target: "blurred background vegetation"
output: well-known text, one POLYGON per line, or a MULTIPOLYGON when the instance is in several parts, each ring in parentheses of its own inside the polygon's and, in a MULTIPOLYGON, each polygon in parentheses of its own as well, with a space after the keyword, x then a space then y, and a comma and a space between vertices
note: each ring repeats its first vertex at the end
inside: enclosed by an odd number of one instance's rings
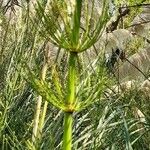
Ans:
MULTIPOLYGON (((79 54, 78 67, 78 71, 81 81, 89 80, 89 83, 79 85, 78 90, 86 87, 88 88, 77 96, 83 101, 85 97, 89 95, 92 91, 96 92, 100 88, 95 89, 90 87, 91 84, 96 85, 99 80, 106 80, 105 85, 101 94, 97 94, 95 98, 95 102, 88 107, 81 111, 74 113, 73 138, 73 150, 150 150, 150 77, 150 46, 149 48, 150 39, 149 34, 150 30, 150 4, 149 0, 130 0, 126 1, 114 0, 109 0, 109 12, 110 18, 102 33, 102 37, 91 47, 85 52, 79 54), (114 45, 113 37, 109 39, 106 43, 110 43, 108 47, 103 41, 103 37, 106 33, 114 35, 116 30, 118 33, 117 45, 114 45), (119 40, 123 40, 126 32, 132 36, 130 40, 121 44, 119 40), (114 52, 118 53, 115 49, 119 49, 125 55, 122 59, 120 54, 115 54, 116 59, 112 58, 114 52), (123 75, 118 76, 119 68, 123 73, 123 75), (118 30, 123 28, 123 33, 118 30), (125 67, 121 67, 125 64, 125 67)), ((47 71, 45 79, 53 88, 57 80, 61 80, 61 85, 65 87, 65 82, 67 75, 67 70, 68 52, 63 49, 58 47, 43 35, 42 19, 40 19, 37 9, 37 2, 33 0, 1 0, 0 3, 0 150, 38 150, 54 150, 61 149, 63 132, 63 119, 64 113, 49 103, 45 104, 45 99, 41 103, 41 110, 40 117, 46 105, 48 105, 43 125, 35 142, 33 142, 33 131, 35 115, 37 110, 37 100, 39 96, 26 79, 28 75, 24 62, 32 71, 37 78, 41 79, 43 66, 47 63, 47 71)), ((52 3, 54 19, 57 18, 57 7, 52 3)), ((47 4, 51 2, 44 0, 42 5, 47 9, 47 4)), ((101 0, 96 0, 95 3, 101 6, 101 0)))

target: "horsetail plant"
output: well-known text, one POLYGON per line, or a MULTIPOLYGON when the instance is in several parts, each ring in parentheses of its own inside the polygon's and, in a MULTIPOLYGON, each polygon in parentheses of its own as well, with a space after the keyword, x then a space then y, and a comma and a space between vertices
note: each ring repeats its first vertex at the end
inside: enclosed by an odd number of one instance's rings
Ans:
MULTIPOLYGON (((34 144, 37 140, 38 137, 40 140, 40 132, 42 131, 43 125, 43 120, 45 117, 47 106, 47 101, 45 101, 43 111, 40 119, 40 115, 42 102, 42 98, 39 94, 37 101, 35 116, 34 120, 34 124, 32 137, 32 141, 34 144)), ((48 67, 48 59, 47 61, 45 56, 45 60, 42 68, 41 75, 41 79, 44 81, 45 80, 48 67)))
POLYGON ((104 82, 102 81, 97 83, 91 87, 93 91, 83 100, 79 99, 78 95, 82 94, 78 87, 79 83, 83 83, 83 87, 84 87, 83 91, 86 91, 86 81, 80 81, 78 74, 78 67, 77 62, 78 56, 81 52, 85 51, 94 45, 98 40, 101 35, 101 33, 105 26, 109 17, 108 14, 108 4, 107 0, 103 0, 99 2, 95 0, 90 1, 88 0, 73 0, 69 1, 65 0, 53 0, 48 2, 45 10, 41 4, 38 0, 36 10, 39 18, 41 22, 39 25, 41 36, 42 36, 58 47, 67 51, 69 55, 68 65, 67 82, 64 90, 61 84, 60 80, 54 80, 49 85, 46 81, 37 79, 33 72, 28 68, 28 81, 38 94, 42 96, 46 100, 59 109, 64 111, 64 122, 63 145, 62 143, 63 150, 71 150, 72 146, 72 138, 73 116, 74 112, 80 111, 88 106, 94 102, 96 98, 95 97, 103 90, 99 90, 99 87, 103 86, 104 82), (102 11, 96 11, 95 9, 100 10, 102 11), (100 17, 94 17, 98 15, 100 17))

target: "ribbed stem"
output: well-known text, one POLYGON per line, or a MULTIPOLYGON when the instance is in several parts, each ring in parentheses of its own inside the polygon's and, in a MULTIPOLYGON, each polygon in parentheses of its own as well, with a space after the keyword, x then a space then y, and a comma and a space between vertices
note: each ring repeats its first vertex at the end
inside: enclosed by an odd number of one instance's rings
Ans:
POLYGON ((42 97, 40 96, 38 96, 36 108, 36 111, 34 119, 34 124, 32 136, 32 141, 34 144, 37 138, 38 126, 40 113, 42 101, 42 97))
MULTIPOLYGON (((77 53, 71 52, 70 53, 69 64, 68 81, 67 92, 66 105, 70 106, 69 107, 74 105, 75 100, 76 84, 76 67, 77 53)), ((63 144, 63 150, 71 150, 72 144, 72 128, 73 118, 72 113, 69 112, 65 112, 64 121, 64 127, 63 144)))
POLYGON ((67 96, 66 103, 71 104, 74 102, 75 96, 75 91, 76 85, 75 87, 76 77, 76 67, 77 53, 75 52, 70 52, 69 63, 68 79, 67 92, 67 96))
POLYGON ((81 14, 82 4, 82 0, 76 0, 76 4, 74 13, 73 22, 73 29, 72 33, 73 37, 73 42, 75 49, 78 45, 80 34, 79 29, 80 31, 80 24, 81 14))
MULTIPOLYGON (((42 98, 39 94, 37 102, 36 108, 35 112, 36 111, 34 119, 33 133, 32 136, 32 141, 34 144, 38 136, 38 131, 39 125, 38 127, 39 123, 39 119, 41 110, 42 98)), ((45 80, 46 74, 47 69, 48 65, 46 62, 43 66, 41 74, 41 79, 44 80, 45 80)))
POLYGON ((47 110, 48 103, 49 102, 45 101, 43 109, 41 113, 41 115, 39 123, 39 133, 40 134, 39 137, 40 135, 39 139, 41 136, 44 124, 44 122, 47 110))
POLYGON ((71 113, 69 113, 65 112, 64 121, 64 128, 63 143, 63 150, 71 150, 72 146, 72 129, 73 117, 71 113))

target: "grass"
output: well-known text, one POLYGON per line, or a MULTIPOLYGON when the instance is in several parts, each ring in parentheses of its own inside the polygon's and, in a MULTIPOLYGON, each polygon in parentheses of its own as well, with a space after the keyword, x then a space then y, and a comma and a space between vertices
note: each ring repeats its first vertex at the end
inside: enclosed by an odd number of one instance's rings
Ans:
MULTIPOLYGON (((1 10, 2 21, 0 38, 1 42, 0 47, 0 85, 1 89, 0 94, 0 149, 4 150, 15 149, 13 150, 38 149, 59 149, 73 149, 84 150, 88 149, 92 150, 107 149, 117 150, 124 149, 141 149, 145 150, 150 148, 149 133, 150 126, 149 109, 149 98, 135 88, 123 93, 115 93, 112 95, 106 95, 106 89, 112 85, 116 84, 114 80, 107 72, 103 60, 102 53, 97 57, 97 61, 90 60, 88 64, 85 62, 86 52, 79 53, 89 48, 93 49, 93 44, 97 41, 106 22, 105 18, 106 13, 103 9, 102 17, 95 20, 99 23, 90 28, 86 25, 84 30, 79 30, 80 26, 79 22, 80 14, 76 16, 72 15, 74 24, 74 35, 67 23, 70 18, 66 19, 65 25, 68 25, 64 32, 60 30, 57 34, 62 34, 61 40, 58 36, 54 36, 54 32, 47 30, 53 22, 46 19, 53 17, 47 15, 44 22, 37 19, 42 13, 44 7, 39 3, 35 14, 30 13, 34 10, 29 7, 28 3, 24 3, 17 20, 12 24, 13 19, 4 17, 1 10), (52 43, 57 45, 61 49, 59 55, 53 48, 51 53, 47 56, 46 46, 48 45, 47 40, 52 40, 52 43), (43 96, 40 108, 39 117, 39 123, 34 124, 36 111, 37 101, 39 94, 43 96), (47 62, 53 53, 58 54, 58 59, 47 62), (140 110, 144 115, 144 121, 142 121, 136 110, 140 110), (37 138, 33 140, 33 138, 36 134, 32 131, 35 126, 37 129, 37 138), (46 64, 46 76, 42 72, 46 64), (93 27, 97 28, 93 34, 93 27), (67 49, 65 53, 62 48, 67 49), (66 40, 66 36, 70 35, 66 40)), ((59 28, 60 19, 53 24, 59 28)), ((75 9, 75 13, 80 13, 80 7, 75 9)), ((86 14, 87 20, 87 25, 90 19, 86 14)), ((88 8, 85 2, 85 11, 88 8)), ((95 49, 99 52, 99 46, 95 49)), ((51 28, 56 32, 56 28, 51 28)))

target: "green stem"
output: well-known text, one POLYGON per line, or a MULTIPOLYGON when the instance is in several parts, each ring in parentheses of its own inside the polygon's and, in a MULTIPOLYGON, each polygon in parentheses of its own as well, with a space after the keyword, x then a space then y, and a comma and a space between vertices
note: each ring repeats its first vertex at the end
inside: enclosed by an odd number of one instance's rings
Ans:
POLYGON ((45 101, 43 109, 41 113, 41 115, 39 123, 39 138, 41 141, 41 136, 43 128, 46 115, 48 103, 49 102, 45 101))
POLYGON ((69 113, 65 112, 64 121, 64 128, 63 143, 63 150, 71 150, 72 144, 72 129, 73 117, 71 113, 69 113))
POLYGON ((75 96, 75 89, 76 75, 76 68, 75 64, 76 66, 77 53, 75 52, 70 52, 69 65, 68 80, 68 84, 67 89, 68 87, 67 91, 68 89, 67 93, 67 97, 66 101, 67 99, 66 103, 71 104, 74 102, 75 96))
MULTIPOLYGON (((66 105, 68 105, 68 107, 73 108, 75 101, 76 84, 76 67, 77 53, 73 52, 70 52, 69 64, 68 81, 67 92, 66 105)), ((65 112, 64 121, 64 127, 63 144, 63 150, 71 150, 72 144, 72 129, 73 117, 71 112, 65 112)))
MULTIPOLYGON (((41 109, 42 102, 42 98, 39 94, 36 107, 36 111, 34 119, 34 124, 32 136, 32 142, 35 143, 37 139, 38 135, 39 125, 39 120, 41 109)), ((45 80, 47 69, 48 65, 49 64, 45 63, 42 68, 41 77, 42 80, 45 80)))
POLYGON ((82 0, 76 0, 76 4, 74 13, 73 22, 73 33, 72 31, 74 46, 76 47, 78 45, 78 41, 80 36, 80 31, 79 33, 80 28, 80 24, 81 14, 82 4, 82 0))

